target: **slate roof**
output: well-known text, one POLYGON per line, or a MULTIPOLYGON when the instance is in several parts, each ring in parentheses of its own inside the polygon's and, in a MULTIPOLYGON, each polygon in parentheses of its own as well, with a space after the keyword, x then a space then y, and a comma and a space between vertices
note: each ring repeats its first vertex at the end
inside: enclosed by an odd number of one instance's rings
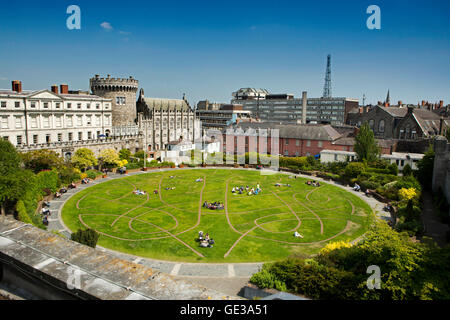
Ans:
POLYGON ((278 129, 280 138, 289 138, 309 140, 320 140, 333 141, 343 136, 338 132, 330 125, 302 124, 282 124, 266 122, 262 123, 248 122, 242 122, 233 128, 240 128, 245 131, 248 129, 278 129))
POLYGON ((189 106, 185 100, 179 99, 175 99, 155 98, 142 98, 145 103, 145 104, 150 110, 154 109, 159 111, 160 110, 166 111, 168 110, 172 111, 176 110, 179 111, 184 110, 182 111, 187 111, 191 110, 189 106))

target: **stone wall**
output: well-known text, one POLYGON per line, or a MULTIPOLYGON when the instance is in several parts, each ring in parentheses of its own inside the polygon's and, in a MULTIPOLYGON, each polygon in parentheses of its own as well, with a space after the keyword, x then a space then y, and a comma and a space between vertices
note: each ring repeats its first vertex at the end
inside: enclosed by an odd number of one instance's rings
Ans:
POLYGON ((433 176, 432 179, 432 188, 433 192, 437 192, 441 187, 446 197, 448 202, 450 202, 450 144, 445 137, 440 136, 435 139, 434 146, 435 155, 433 176))

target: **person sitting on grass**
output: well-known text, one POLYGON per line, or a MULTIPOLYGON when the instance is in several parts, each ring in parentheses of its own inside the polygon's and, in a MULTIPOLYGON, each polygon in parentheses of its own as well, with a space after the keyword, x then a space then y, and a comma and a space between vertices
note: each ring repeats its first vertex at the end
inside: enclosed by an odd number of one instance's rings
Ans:
POLYGON ((198 178, 197 180, 196 178, 196 182, 203 182, 203 179, 202 178, 198 178))
POLYGON ((294 237, 299 238, 303 238, 303 236, 302 236, 296 231, 295 230, 294 237))
POLYGON ((158 190, 155 189, 153 192, 154 194, 158 194, 158 190))
POLYGON ((356 182, 353 188, 355 191, 359 191, 362 189, 360 187, 356 182))

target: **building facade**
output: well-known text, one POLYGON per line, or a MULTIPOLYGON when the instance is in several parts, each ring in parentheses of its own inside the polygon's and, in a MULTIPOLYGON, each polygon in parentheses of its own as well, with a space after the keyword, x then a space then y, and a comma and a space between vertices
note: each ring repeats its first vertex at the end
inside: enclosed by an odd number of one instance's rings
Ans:
POLYGON ((193 141, 201 136, 201 122, 197 119, 196 115, 185 98, 179 99, 145 98, 143 89, 141 88, 136 107, 138 118, 137 122, 140 130, 144 137, 144 142, 148 150, 165 150, 171 142, 182 140, 188 140, 193 141))
POLYGON ((296 98, 291 94, 270 94, 267 90, 247 88, 243 88, 233 93, 231 103, 243 105, 243 109, 251 111, 254 116, 263 121, 280 121, 286 123, 294 123, 335 124, 344 124, 346 120, 346 116, 349 111, 358 106, 358 100, 343 97, 313 98, 307 98, 306 92, 303 92, 302 98, 296 98))
POLYGON ((243 110, 242 105, 221 104, 221 105, 215 108, 211 109, 204 109, 196 108, 196 114, 197 118, 201 121, 203 130, 219 130, 221 131, 228 126, 233 125, 242 121, 252 121, 252 115, 251 111, 247 110, 243 110))
POLYGON ((70 94, 67 85, 60 85, 61 91, 60 93, 57 86, 52 86, 52 90, 26 91, 22 90, 20 81, 14 81, 12 90, 0 90, 0 119, 1 137, 9 141, 14 145, 22 149, 49 148, 56 144, 82 143, 102 139, 111 134, 112 128, 112 119, 111 100, 92 95, 80 94, 70 94))

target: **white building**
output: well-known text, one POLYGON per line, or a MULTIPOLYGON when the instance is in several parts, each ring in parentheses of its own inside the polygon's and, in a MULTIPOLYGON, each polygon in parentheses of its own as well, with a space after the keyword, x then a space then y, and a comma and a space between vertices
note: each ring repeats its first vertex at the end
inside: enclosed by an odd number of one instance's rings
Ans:
POLYGON ((111 101, 97 96, 84 94, 69 94, 66 85, 61 85, 62 93, 58 93, 58 86, 53 86, 52 91, 46 90, 31 91, 27 90, 21 91, 21 82, 15 81, 13 85, 13 90, 6 90, 0 89, 0 119, 1 137, 8 140, 17 147, 24 147, 41 145, 43 148, 53 143, 77 141, 94 140, 110 134, 112 126, 111 101))
MULTIPOLYGON (((390 164, 394 163, 398 165, 399 170, 403 170, 404 167, 407 163, 413 170, 417 170, 417 162, 423 158, 424 154, 412 153, 406 153, 392 152, 392 154, 382 154, 381 159, 387 160, 390 164)), ((320 160, 322 163, 339 162, 352 161, 356 159, 356 153, 354 152, 334 150, 322 150, 320 153, 320 160)))

